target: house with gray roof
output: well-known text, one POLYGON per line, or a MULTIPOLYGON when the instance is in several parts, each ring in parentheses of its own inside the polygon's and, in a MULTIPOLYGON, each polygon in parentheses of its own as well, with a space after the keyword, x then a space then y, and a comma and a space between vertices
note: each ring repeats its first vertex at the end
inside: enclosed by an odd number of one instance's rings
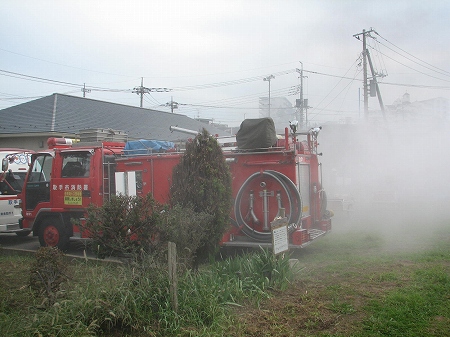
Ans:
POLYGON ((47 147, 47 139, 51 137, 80 138, 87 135, 90 140, 100 140, 104 139, 121 141, 142 139, 171 141, 177 143, 194 137, 190 134, 170 130, 171 126, 200 132, 204 127, 211 135, 226 136, 225 131, 180 114, 172 113, 73 96, 55 93, 54 94, 11 107, 0 110, 0 147, 7 147, 24 148, 32 150, 39 150, 47 147))

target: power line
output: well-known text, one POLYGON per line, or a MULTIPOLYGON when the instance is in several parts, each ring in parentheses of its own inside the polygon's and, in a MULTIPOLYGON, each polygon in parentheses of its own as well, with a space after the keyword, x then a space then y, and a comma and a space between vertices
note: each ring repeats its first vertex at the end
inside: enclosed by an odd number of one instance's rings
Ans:
MULTIPOLYGON (((326 108, 317 108, 314 110, 320 110, 316 114, 317 117, 318 113, 328 107, 331 103, 335 101, 340 94, 355 81, 357 76, 359 75, 361 71, 360 71, 355 74, 355 75, 347 85, 324 107, 326 108)), ((357 58, 354 62, 346 72, 344 76, 340 77, 340 79, 328 94, 318 103, 318 107, 331 93, 340 83, 343 79, 348 79, 345 76, 354 66, 358 60, 357 58)), ((314 117, 310 119, 314 119, 314 117)))
POLYGON ((40 58, 34 57, 19 53, 0 48, 0 51, 2 51, 13 54, 28 58, 33 59, 52 64, 54 64, 65 67, 75 69, 87 71, 97 73, 109 75, 112 75, 126 77, 131 77, 131 76, 114 73, 104 72, 95 70, 72 66, 56 62, 45 60, 40 58))
POLYGON ((386 82, 382 82, 379 84, 386 85, 391 85, 398 86, 411 87, 422 88, 431 89, 446 90, 450 89, 450 87, 444 86, 435 86, 416 84, 406 84, 398 83, 386 82))
POLYGON ((423 75, 436 79, 447 82, 450 82, 450 80, 443 79, 426 73, 409 66, 387 55, 383 53, 382 53, 384 56, 401 65, 407 68, 417 72, 423 75))
MULTIPOLYGON (((308 70, 302 70, 305 72, 313 74, 321 75, 331 77, 342 79, 344 79, 353 80, 354 78, 343 76, 331 74, 328 74, 320 72, 308 70)), ((348 71, 347 69, 347 71, 346 74, 348 71)))
MULTIPOLYGON (((206 84, 189 86, 179 87, 173 87, 172 90, 175 91, 181 91, 194 90, 214 88, 218 87, 234 85, 247 83, 252 82, 261 81, 267 75, 257 76, 253 77, 221 82, 206 84)), ((296 69, 290 69, 272 74, 275 76, 280 76, 296 72, 296 69)))
POLYGON ((255 109, 259 110, 261 108, 257 107, 245 107, 227 106, 216 106, 210 105, 192 104, 182 103, 178 103, 179 106, 185 106, 200 107, 205 108, 224 109, 240 109, 244 110, 249 109, 255 109))
MULTIPOLYGON (((72 87, 76 87, 78 88, 85 87, 84 84, 80 84, 62 81, 45 78, 29 75, 18 73, 0 69, 0 75, 16 78, 20 79, 33 81, 50 84, 62 85, 72 87)), ((88 86, 89 89, 93 91, 98 91, 121 92, 129 92, 132 90, 126 89, 117 89, 105 88, 93 86, 88 86)))
MULTIPOLYGON (((437 69, 442 72, 448 74, 446 75, 450 75, 450 72, 447 71, 437 67, 427 62, 422 60, 406 51, 392 43, 386 39, 376 32, 375 32, 379 37, 388 43, 392 45, 408 55, 425 64, 432 67, 437 69)), ((436 72, 439 72, 435 70, 433 70, 436 72)), ((379 41, 377 42, 381 44, 379 41)), ((386 47, 390 49, 390 48, 386 46, 386 47)), ((383 45, 385 46, 384 43, 383 45)))

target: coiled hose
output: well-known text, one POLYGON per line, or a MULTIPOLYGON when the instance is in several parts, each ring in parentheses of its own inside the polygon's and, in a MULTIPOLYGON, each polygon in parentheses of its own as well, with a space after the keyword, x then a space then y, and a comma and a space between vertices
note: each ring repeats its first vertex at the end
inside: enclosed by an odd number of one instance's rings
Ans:
POLYGON ((278 171, 268 170, 260 172, 256 172, 249 176, 240 188, 236 196, 234 209, 236 224, 241 229, 243 233, 257 241, 267 242, 271 241, 271 230, 260 230, 253 227, 246 221, 242 215, 241 204, 242 198, 247 187, 253 180, 265 176, 275 180, 280 185, 284 191, 286 193, 289 205, 289 214, 285 214, 288 219, 288 231, 291 232, 298 228, 301 220, 301 212, 302 208, 301 203, 301 196, 295 184, 286 176, 278 171))

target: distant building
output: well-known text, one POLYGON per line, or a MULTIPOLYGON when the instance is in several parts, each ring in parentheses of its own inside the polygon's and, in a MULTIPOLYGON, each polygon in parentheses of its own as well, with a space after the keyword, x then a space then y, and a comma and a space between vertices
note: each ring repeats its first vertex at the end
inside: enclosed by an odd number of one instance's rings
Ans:
POLYGON ((289 126, 289 121, 296 119, 296 109, 288 99, 284 97, 271 97, 270 102, 270 116, 269 115, 269 101, 268 97, 259 97, 259 113, 260 117, 266 117, 271 117, 274 121, 277 131, 283 131, 285 127, 289 126))
POLYGON ((411 102, 411 98, 409 93, 405 93, 402 97, 394 101, 394 103, 386 106, 386 117, 393 121, 413 123, 433 123, 450 122, 450 103, 448 99, 440 97, 421 101, 417 101, 411 102))

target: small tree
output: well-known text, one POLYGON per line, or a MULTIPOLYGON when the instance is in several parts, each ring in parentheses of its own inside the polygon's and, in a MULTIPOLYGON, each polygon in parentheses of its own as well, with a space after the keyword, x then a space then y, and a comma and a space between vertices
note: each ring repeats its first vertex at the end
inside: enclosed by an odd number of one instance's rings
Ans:
POLYGON ((220 147, 216 140, 205 129, 191 142, 187 143, 186 151, 181 159, 179 164, 174 167, 173 172, 173 182, 171 188, 171 204, 175 205, 179 204, 183 207, 192 207, 195 212, 199 213, 203 212, 212 215, 211 220, 203 224, 204 235, 196 254, 197 258, 197 262, 214 252, 225 229, 229 221, 229 215, 231 208, 231 198, 232 194, 231 183, 231 174, 220 147))

